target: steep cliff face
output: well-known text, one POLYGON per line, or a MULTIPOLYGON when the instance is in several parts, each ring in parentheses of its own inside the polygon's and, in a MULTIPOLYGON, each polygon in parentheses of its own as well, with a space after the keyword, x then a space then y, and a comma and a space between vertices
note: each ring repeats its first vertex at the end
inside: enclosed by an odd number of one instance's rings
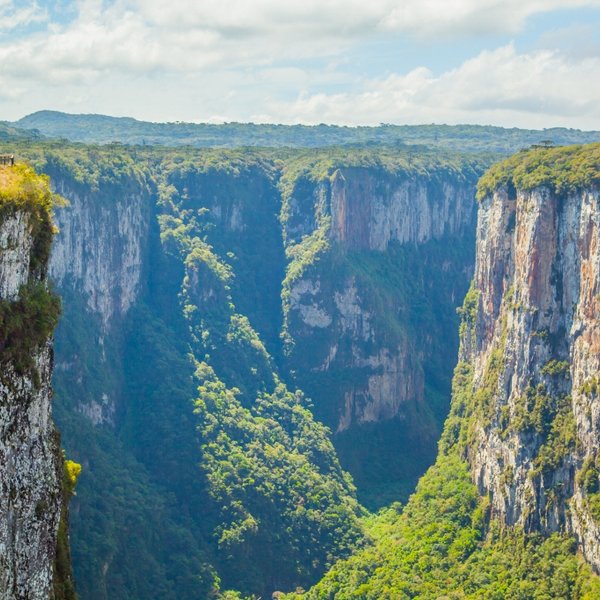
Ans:
POLYGON ((337 170, 331 180, 329 201, 332 221, 330 237, 347 250, 370 250, 385 251, 394 240, 402 244, 421 244, 433 239, 440 239, 446 235, 457 236, 472 225, 474 210, 472 181, 464 181, 455 174, 440 182, 427 175, 394 176, 391 172, 364 168, 337 170))
POLYGON ((482 202, 479 213, 475 278, 464 309, 465 325, 462 330, 462 363, 474 393, 465 411, 470 417, 461 434, 479 492, 490 496, 493 513, 509 524, 523 526, 526 531, 571 531, 576 537, 585 556, 596 569, 600 569, 600 552, 598 459, 600 404, 597 385, 600 366, 600 329, 598 319, 600 283, 600 192, 598 186, 600 167, 600 150, 597 144, 589 147, 530 151, 494 168, 481 183, 482 202))
POLYGON ((15 300, 18 296, 21 286, 27 283, 29 276, 29 269, 33 238, 29 229, 29 216, 25 213, 20 211, 15 214, 7 215, 3 220, 0 241, 2 252, 0 267, 0 296, 6 300, 15 300))
MULTIPOLYGON (((71 598, 73 593, 68 556, 61 562, 59 574, 56 563, 60 520, 66 518, 65 504, 67 492, 63 485, 63 460, 58 435, 53 422, 51 410, 53 353, 50 337, 58 316, 59 302, 47 289, 46 278, 49 245, 52 235, 50 216, 52 197, 47 181, 20 164, 14 167, 0 167, 0 596, 5 600, 30 599, 41 600, 71 598)), ((61 551, 68 552, 68 546, 63 544, 61 551)))
MULTIPOLYGON (((411 307, 398 301, 399 308, 379 306, 361 269, 354 268, 363 259, 381 263, 379 276, 391 286, 399 276, 408 279, 421 275, 407 270, 406 259, 395 264, 389 257, 407 254, 406 249, 417 252, 429 242, 442 240, 447 245, 465 245, 460 238, 469 238, 474 227, 475 209, 473 194, 474 182, 455 177, 438 183, 427 177, 394 176, 391 172, 356 168, 336 170, 329 180, 315 185, 311 195, 317 216, 311 220, 294 213, 313 208, 302 205, 293 198, 287 239, 289 245, 305 236, 315 236, 320 225, 323 238, 319 259, 321 265, 307 270, 289 284, 288 330, 294 345, 292 360, 308 359, 310 371, 327 372, 341 367, 363 372, 362 381, 348 387, 339 399, 335 421, 327 421, 339 432, 357 424, 388 419, 398 415, 403 404, 412 401, 423 403, 425 382, 419 359, 413 351, 416 340, 410 340, 410 335, 392 335, 385 317, 390 316, 394 326, 401 327, 403 315, 411 307), (305 346, 315 338, 328 337, 329 344, 320 343, 316 355, 307 353, 305 346), (304 220, 304 227, 297 226, 304 220)), ((459 296, 470 268, 468 253, 453 265, 452 247, 448 247, 447 257, 439 266, 440 271, 452 272, 456 280, 456 292, 444 299, 450 306, 459 296)), ((426 277, 432 281, 437 273, 431 272, 426 277)))
POLYGON ((343 461, 360 483, 372 488, 383 481, 410 481, 434 456, 436 439, 447 408, 443 398, 449 396, 451 356, 457 351, 452 331, 457 325, 455 306, 466 291, 473 266, 473 234, 475 226, 474 186, 479 170, 465 163, 462 169, 446 169, 442 158, 432 161, 423 172, 413 166, 383 165, 331 168, 328 175, 298 177, 284 203, 285 240, 291 261, 284 287, 284 304, 289 364, 298 385, 315 400, 315 413, 335 431, 343 461), (407 458, 396 475, 381 466, 394 452, 407 458), (365 448, 372 448, 373 455, 365 460, 365 448), (357 444, 357 436, 371 439, 357 444), (409 464, 416 468, 411 476, 409 464), (411 439, 411 432, 420 432, 411 439))
POLYGON ((126 314, 139 296, 142 280, 142 265, 147 246, 151 208, 150 196, 141 189, 132 191, 115 189, 112 197, 107 193, 108 198, 95 194, 78 192, 69 180, 63 178, 54 182, 55 190, 69 200, 69 205, 57 214, 57 225, 60 232, 53 250, 50 265, 50 276, 59 285, 70 285, 85 297, 88 309, 100 315, 104 329, 108 328, 112 320, 126 314))
MULTIPOLYGON (((59 231, 53 249, 48 273, 66 299, 67 317, 71 318, 72 304, 76 305, 76 312, 87 314, 87 336, 90 343, 61 354, 56 367, 63 377, 78 380, 81 391, 73 408, 85 415, 94 425, 107 424, 114 426, 122 385, 122 369, 114 358, 121 341, 118 330, 130 309, 139 298, 146 279, 148 244, 151 228, 152 200, 144 181, 138 182, 133 177, 123 186, 105 184, 95 192, 90 188, 77 183, 71 174, 57 169, 51 170, 54 187, 69 203, 57 213, 56 220, 59 231), (94 358, 84 351, 96 344, 99 351, 94 358), (93 370, 88 369, 90 360, 97 365, 93 370)), ((59 347, 62 347, 62 329, 59 335, 59 347)))
POLYGON ((2 461, 0 511, 0 591, 3 598, 36 598, 45 599, 51 596, 56 539, 62 499, 60 480, 62 464, 50 414, 51 348, 47 345, 33 356, 33 366, 43 383, 35 387, 32 376, 18 375, 11 367, 4 368, 0 385, 0 396, 3 408, 0 414, 0 456, 2 461))

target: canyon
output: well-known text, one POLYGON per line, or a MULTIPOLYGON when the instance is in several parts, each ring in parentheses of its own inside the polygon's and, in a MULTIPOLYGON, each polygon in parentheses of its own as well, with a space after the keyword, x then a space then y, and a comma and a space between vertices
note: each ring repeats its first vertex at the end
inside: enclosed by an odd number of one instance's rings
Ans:
MULTIPOLYGON (((205 514, 215 510, 197 464, 203 453, 191 402, 196 396, 195 365, 186 358, 190 349, 197 360, 206 362, 227 387, 241 390, 241 405, 252 410, 258 395, 275 391, 278 380, 307 394, 313 415, 331 429, 341 463, 355 478, 360 499, 374 507, 408 492, 435 455, 435 446, 447 409, 458 319, 454 309, 467 290, 473 266, 473 241, 475 222, 474 186, 485 165, 479 158, 441 156, 419 151, 362 153, 321 151, 291 156, 287 163, 260 152, 167 153, 157 165, 148 157, 74 148, 76 161, 68 163, 63 152, 48 150, 40 167, 50 175, 55 189, 70 202, 55 215, 58 228, 49 270, 63 299, 63 316, 56 335, 56 412, 68 451, 84 466, 72 513, 74 562, 80 593, 87 598, 108 598, 124 585, 143 597, 153 591, 193 598, 198 591, 173 579, 180 570, 205 572, 208 589, 214 584, 213 564, 226 585, 258 590, 235 574, 242 557, 222 564, 205 514), (184 531, 192 566, 175 567, 165 548, 181 542, 184 531), (154 514, 136 514, 134 530, 126 522, 130 494, 138 506, 137 488, 154 514), (142 582, 131 578, 136 572, 133 555, 154 563, 155 578, 142 582), (152 548, 147 536, 169 537, 163 548, 152 548)), ((291 573, 272 582, 276 588, 306 583, 311 580, 291 573)), ((274 576, 274 565, 267 565, 254 577, 262 582, 274 576)), ((354 531, 355 507, 348 512, 347 532, 354 531)), ((343 485, 351 504, 356 493, 343 485)))
POLYGON ((361 588, 366 598, 409 597, 442 580, 466 590, 484 568, 488 591, 543 585, 518 571, 546 551, 548 569, 569 564, 548 590, 596 590, 591 569, 599 569, 598 352, 596 317, 598 294, 598 146, 529 149, 491 167, 497 156, 412 148, 369 148, 204 150, 106 146, 15 140, 19 155, 51 178, 53 191, 67 202, 54 210, 57 232, 50 256, 47 236, 37 241, 26 211, 2 212, 0 282, 3 311, 22 299, 23 289, 52 282, 63 303, 52 352, 50 324, 32 347, 3 369, 3 456, 16 467, 4 471, 6 561, 3 589, 15 589, 14 597, 69 598, 73 591, 66 526, 70 517, 74 573, 81 599, 235 597, 299 589, 289 597, 349 597, 361 588), (51 377, 55 391, 54 411, 68 459, 65 463, 51 416, 51 377), (447 538, 412 536, 425 523, 433 531, 449 531, 447 538), (428 555, 429 568, 417 577, 418 557, 428 555), (83 467, 69 515, 66 507, 79 471, 83 467), (21 490, 11 492, 18 471, 21 490), (14 451, 28 447, 27 459, 14 451))

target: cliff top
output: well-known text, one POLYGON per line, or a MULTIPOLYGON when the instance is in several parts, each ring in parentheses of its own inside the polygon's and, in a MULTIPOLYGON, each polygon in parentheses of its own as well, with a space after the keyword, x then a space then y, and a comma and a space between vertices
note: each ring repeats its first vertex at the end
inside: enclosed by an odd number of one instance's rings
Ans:
POLYGON ((15 205, 19 207, 28 208, 38 207, 50 213, 56 199, 50 188, 50 181, 47 176, 37 174, 34 169, 24 164, 20 163, 13 166, 0 165, 0 207, 7 205, 15 205))
POLYGON ((492 166, 479 180, 477 194, 478 201, 489 195, 498 189, 513 187, 520 190, 530 190, 537 187, 549 187, 557 193, 562 193, 593 185, 600 185, 600 143, 558 147, 536 147, 522 151, 499 163, 492 166))
POLYGON ((38 267, 45 269, 49 258, 51 244, 54 231, 52 216, 54 206, 66 202, 58 195, 53 193, 50 186, 50 178, 46 175, 40 175, 31 167, 22 163, 18 163, 13 166, 0 166, 0 225, 5 217, 17 211, 23 211, 29 214, 29 224, 34 241, 31 259, 31 268, 34 272, 38 267))

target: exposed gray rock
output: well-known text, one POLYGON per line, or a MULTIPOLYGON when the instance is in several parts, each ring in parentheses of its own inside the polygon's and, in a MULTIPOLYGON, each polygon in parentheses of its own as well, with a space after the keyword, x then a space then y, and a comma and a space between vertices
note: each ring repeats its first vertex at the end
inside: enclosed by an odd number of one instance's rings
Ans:
POLYGON ((55 240, 50 265, 50 276, 60 286, 71 285, 86 297, 89 310, 100 315, 105 329, 109 328, 114 317, 125 314, 138 297, 141 283, 143 259, 149 231, 149 214, 151 206, 147 198, 139 194, 126 194, 108 201, 94 194, 82 195, 70 187, 69 183, 59 180, 56 184, 56 191, 69 200, 69 205, 57 211, 56 220, 59 232, 55 240))
MULTIPOLYGON (((61 483, 62 463, 56 432, 51 416, 51 401, 52 349, 48 341, 44 346, 36 350, 33 359, 33 371, 24 374, 16 371, 13 365, 5 362, 0 377, 0 599, 5 600, 47 600, 53 597, 53 571, 62 499, 61 483), (33 372, 39 376, 39 382, 34 379, 33 372)), ((32 238, 27 225, 28 217, 20 211, 0 222, 0 299, 17 301, 20 286, 28 281, 32 238)))
POLYGON ((592 384, 600 373, 600 193, 596 188, 560 196, 545 187, 528 192, 519 191, 513 199, 503 189, 483 201, 479 214, 475 284, 479 297, 474 331, 466 331, 462 346, 463 357, 474 369, 474 389, 489 388, 492 369, 497 373, 491 391, 492 403, 484 420, 480 419, 469 453, 473 476, 481 492, 490 494, 493 511, 508 523, 523 525, 526 529, 547 532, 566 530, 575 533, 585 557, 596 569, 600 569, 600 529, 587 510, 586 495, 577 475, 585 461, 595 462, 600 444, 600 399, 592 384), (541 410, 537 425, 529 423, 534 417, 541 410))
POLYGON ((325 328, 331 325, 332 318, 315 300, 320 291, 320 285, 318 280, 314 282, 310 280, 300 279, 292 286, 290 293, 290 306, 292 310, 297 310, 303 323, 310 327, 325 328))
POLYGON ((332 219, 331 238, 348 248, 385 251, 392 240, 402 243, 422 243, 432 239, 438 239, 448 234, 455 234, 472 222, 474 209, 472 185, 445 182, 434 188, 426 178, 392 179, 366 170, 347 169, 338 171, 332 182, 330 202, 332 219))
POLYGON ((29 228, 29 218, 26 212, 19 211, 4 218, 0 227, 0 298, 14 300, 18 295, 20 286, 27 282, 29 275, 30 258, 33 241, 29 228))
MULTIPOLYGON (((354 277, 343 278, 334 272, 322 272, 318 265, 305 271, 291 286, 287 319, 289 336, 305 349, 319 340, 319 351, 315 351, 310 370, 319 372, 336 371, 345 373, 338 398, 328 397, 328 402, 338 402, 338 421, 327 423, 338 433, 357 424, 380 421, 401 416, 407 402, 423 403, 425 399, 425 381, 420 357, 407 339, 392 342, 382 323, 387 315, 380 314, 382 307, 372 308, 365 300, 372 290, 362 289, 354 277)), ((452 178, 433 183, 429 177, 395 177, 388 172, 365 168, 341 168, 330 178, 314 184, 310 195, 289 197, 287 205, 285 240, 290 244, 296 244, 319 228, 325 229, 331 253, 343 256, 359 253, 386 253, 392 243, 414 247, 441 238, 460 245, 463 237, 474 230, 475 213, 474 182, 459 181, 452 178)), ((467 273, 472 265, 460 265, 467 273)), ((423 342, 428 339, 429 332, 423 332, 423 342)), ((450 268, 450 262, 440 268, 450 268)))

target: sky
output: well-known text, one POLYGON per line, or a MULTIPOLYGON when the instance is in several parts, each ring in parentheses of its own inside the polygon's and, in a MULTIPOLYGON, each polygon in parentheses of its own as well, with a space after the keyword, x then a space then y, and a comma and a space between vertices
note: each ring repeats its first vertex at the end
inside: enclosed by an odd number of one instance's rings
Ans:
POLYGON ((317 123, 356 125, 439 123, 471 123, 530 128, 565 127, 600 130, 600 0, 53 0, 0 0, 0 120, 14 120, 40 109, 127 116, 149 121, 317 123))

